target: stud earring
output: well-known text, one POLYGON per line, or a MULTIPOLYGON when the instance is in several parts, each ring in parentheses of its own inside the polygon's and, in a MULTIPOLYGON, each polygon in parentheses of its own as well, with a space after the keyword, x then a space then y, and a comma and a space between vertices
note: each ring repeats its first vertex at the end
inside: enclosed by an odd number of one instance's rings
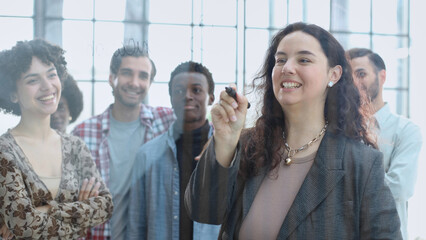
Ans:
POLYGON ((10 96, 10 101, 13 103, 17 103, 18 101, 17 96, 14 94, 10 96))
POLYGON ((331 81, 329 81, 328 86, 328 87, 332 88, 330 87, 333 87, 334 83, 331 81))

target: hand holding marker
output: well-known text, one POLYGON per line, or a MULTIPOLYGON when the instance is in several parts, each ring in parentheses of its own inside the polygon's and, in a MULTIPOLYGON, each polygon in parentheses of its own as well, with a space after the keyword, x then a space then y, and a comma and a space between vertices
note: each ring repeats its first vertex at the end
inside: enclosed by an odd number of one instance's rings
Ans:
MULTIPOLYGON (((233 88, 229 87, 225 87, 226 93, 237 101, 237 94, 235 90, 233 88)), ((250 104, 248 101, 247 109, 249 109, 251 105, 250 104)))

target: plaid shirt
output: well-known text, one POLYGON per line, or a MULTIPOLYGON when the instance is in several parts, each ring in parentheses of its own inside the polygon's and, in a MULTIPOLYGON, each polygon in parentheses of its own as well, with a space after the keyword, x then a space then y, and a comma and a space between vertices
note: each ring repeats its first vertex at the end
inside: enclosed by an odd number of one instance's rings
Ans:
MULTIPOLYGON (((112 109, 112 104, 106 111, 83 122, 76 126, 72 133, 72 134, 82 138, 90 150, 93 158, 100 173, 103 178, 106 185, 109 186, 110 174, 110 170, 109 166, 110 162, 110 156, 107 138, 110 127, 110 113, 112 109)), ((140 114, 141 124, 145 126, 145 134, 144 143, 150 140, 164 132, 166 132, 175 119, 172 109, 163 107, 152 107, 142 104, 140 114)), ((103 224, 97 226, 88 231, 87 239, 100 240, 110 239, 111 234, 109 220, 103 224)))

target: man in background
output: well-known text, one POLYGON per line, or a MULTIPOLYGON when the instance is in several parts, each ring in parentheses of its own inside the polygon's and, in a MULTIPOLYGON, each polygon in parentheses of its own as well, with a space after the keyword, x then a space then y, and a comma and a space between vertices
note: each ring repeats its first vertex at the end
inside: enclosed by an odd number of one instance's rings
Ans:
POLYGON ((172 73, 169 83, 169 91, 173 109, 177 117, 176 121, 168 131, 141 147, 137 154, 130 193, 130 204, 129 239, 180 239, 184 240, 195 239, 199 240, 218 239, 220 226, 197 223, 192 221, 187 214, 184 204, 184 193, 192 172, 197 164, 194 158, 200 154, 204 145, 212 135, 213 129, 206 117, 207 111, 207 106, 212 104, 214 100, 214 83, 211 72, 200 63, 190 62, 185 62, 176 67, 172 73))
POLYGON ((377 123, 377 130, 379 150, 383 152, 384 157, 385 179, 391 190, 395 200, 401 223, 401 232, 404 239, 408 239, 407 227, 408 209, 408 199, 413 195, 417 173, 418 158, 422 143, 422 138, 420 128, 409 120, 403 117, 391 113, 389 106, 383 99, 383 86, 386 80, 386 68, 383 59, 377 54, 368 49, 360 48, 354 48, 347 51, 347 55, 353 71, 354 80, 356 81, 358 86, 367 98, 377 123))
POLYGON ((160 107, 155 108, 141 103, 147 94, 156 73, 154 62, 150 59, 146 51, 135 46, 125 46, 115 51, 111 59, 109 81, 114 97, 114 102, 101 114, 84 121, 75 127, 73 134, 82 138, 86 143, 90 150, 98 168, 113 197, 114 209, 113 215, 110 221, 94 228, 88 234, 87 239, 127 239, 128 211, 129 199, 128 195, 131 179, 131 174, 137 149, 146 142, 166 131, 175 119, 172 109, 160 107))

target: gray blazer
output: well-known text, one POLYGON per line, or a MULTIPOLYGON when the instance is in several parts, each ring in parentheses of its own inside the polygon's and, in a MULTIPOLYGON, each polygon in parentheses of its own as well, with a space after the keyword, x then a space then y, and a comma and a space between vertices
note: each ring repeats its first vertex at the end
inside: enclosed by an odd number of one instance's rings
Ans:
MULTIPOLYGON (((384 181, 384 173, 381 153, 362 143, 327 131, 321 143, 313 164, 306 177, 280 229, 278 239, 402 239, 400 231, 400 224, 394 200, 388 187, 384 181)), ((239 230, 243 220, 248 213, 251 205, 267 171, 265 170, 260 174, 247 180, 243 179, 238 173, 241 157, 240 147, 237 148, 237 153, 231 167, 225 169, 215 160, 214 145, 212 140, 193 173, 185 194, 185 204, 190 217, 195 221, 213 224, 222 224, 219 239, 238 239, 239 230)))

